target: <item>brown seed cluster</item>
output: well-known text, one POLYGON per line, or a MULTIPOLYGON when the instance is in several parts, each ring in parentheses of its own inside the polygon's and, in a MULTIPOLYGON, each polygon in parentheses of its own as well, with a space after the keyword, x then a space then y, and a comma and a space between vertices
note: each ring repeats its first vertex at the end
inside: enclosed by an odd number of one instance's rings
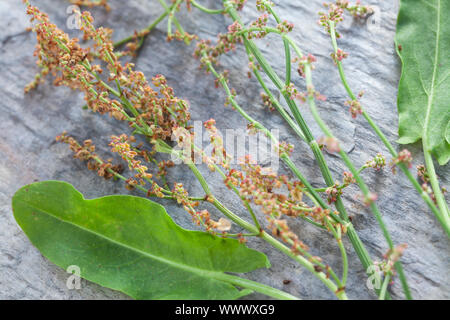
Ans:
POLYGON ((266 218, 269 223, 269 227, 274 235, 280 238, 291 246, 293 251, 297 254, 305 254, 307 247, 289 228, 287 222, 283 217, 304 217, 309 218, 327 227, 327 223, 325 219, 329 219, 329 211, 318 207, 310 207, 303 201, 304 193, 304 185, 299 181, 290 181, 287 176, 275 174, 270 168, 263 168, 252 161, 250 156, 246 156, 241 163, 241 170, 232 169, 227 172, 227 176, 224 182, 228 187, 233 186, 238 189, 242 200, 260 207, 266 218))
POLYGON ((41 70, 33 82, 26 86, 25 91, 27 92, 36 87, 43 79, 49 73, 55 76, 59 75, 55 80, 55 85, 65 84, 72 88, 76 88, 80 86, 79 82, 72 81, 67 79, 76 78, 80 71, 78 66, 82 62, 88 60, 89 50, 81 48, 76 38, 72 39, 66 34, 51 23, 47 14, 40 12, 38 8, 32 6, 26 1, 27 7, 27 14, 31 16, 30 22, 36 22, 32 30, 36 33, 38 43, 34 55, 38 57, 37 64, 41 70))
POLYGON ((226 169, 230 169, 230 165, 231 157, 227 153, 225 149, 222 136, 219 133, 215 125, 215 119, 210 119, 204 123, 204 126, 208 132, 210 137, 210 141, 212 148, 211 153, 211 157, 203 153, 203 162, 207 164, 210 170, 214 171, 214 164, 219 165, 226 169))
POLYGON ((292 62, 297 64, 298 66, 297 70, 300 76, 305 78, 306 76, 305 72, 305 68, 308 64, 311 70, 314 70, 315 67, 314 67, 313 63, 317 61, 315 57, 311 54, 306 55, 308 56, 304 56, 300 58, 299 57, 295 57, 292 61, 292 62))
POLYGON ((182 183, 176 183, 173 187, 172 192, 178 204, 182 205, 185 211, 186 211, 191 215, 194 222, 198 225, 202 225, 207 232, 211 232, 215 233, 216 231, 223 232, 229 231, 231 228, 231 222, 225 218, 221 218, 217 221, 215 221, 211 218, 210 213, 206 210, 197 211, 195 208, 199 206, 199 202, 190 199, 188 193, 184 187, 182 183))
MULTIPOLYGON (((56 76, 55 85, 65 85, 83 92, 88 106, 91 110, 103 114, 107 113, 119 120, 126 120, 140 133, 149 137, 154 141, 160 139, 165 140, 171 137, 174 130, 178 127, 189 129, 188 124, 190 117, 189 108, 186 102, 176 97, 172 88, 168 86, 165 78, 161 75, 154 76, 151 83, 160 90, 156 92, 147 81, 143 73, 133 70, 134 65, 130 63, 123 65, 114 51, 114 47, 111 38, 111 30, 103 28, 94 28, 93 19, 88 12, 84 12, 81 17, 85 40, 90 40, 94 43, 91 48, 83 49, 78 45, 78 39, 71 39, 65 33, 49 22, 48 16, 28 3, 27 12, 31 16, 31 20, 38 23, 33 27, 37 35, 38 45, 36 53, 43 75, 51 72, 56 76), (100 76, 106 72, 98 65, 91 65, 92 58, 89 52, 96 52, 98 57, 106 63, 108 71, 108 78, 104 81, 100 76)), ((36 87, 36 82, 26 88, 36 87)))
POLYGON ((64 131, 61 135, 56 137, 56 141, 61 142, 68 144, 71 150, 74 154, 74 158, 87 162, 88 169, 93 171, 97 171, 98 175, 108 180, 115 176, 123 172, 123 168, 122 164, 114 165, 113 166, 111 158, 104 162, 95 152, 95 145, 92 144, 92 140, 85 140, 81 146, 73 137, 69 136, 64 131))

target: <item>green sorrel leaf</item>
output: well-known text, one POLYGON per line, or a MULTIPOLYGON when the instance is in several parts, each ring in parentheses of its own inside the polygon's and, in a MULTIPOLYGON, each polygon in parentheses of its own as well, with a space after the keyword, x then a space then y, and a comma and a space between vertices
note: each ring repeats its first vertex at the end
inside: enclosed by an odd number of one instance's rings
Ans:
POLYGON ((269 267, 269 262, 266 256, 241 244, 236 240, 220 238, 204 232, 185 230, 174 223, 161 205, 140 197, 120 195, 87 200, 70 184, 57 181, 46 181, 25 186, 15 193, 12 202, 15 219, 34 245, 52 262, 65 269, 72 264, 80 267, 82 277, 106 287, 121 291, 137 299, 235 299, 252 292, 248 290, 240 291, 230 284, 220 280, 220 276, 225 272, 243 273, 262 267, 269 267))
POLYGON ((398 51, 402 61, 403 66, 398 95, 399 123, 399 143, 406 144, 415 142, 421 139, 425 139, 430 150, 441 165, 446 164, 450 158, 450 23, 450 0, 401 0, 401 6, 398 18, 396 40, 399 47, 398 51))

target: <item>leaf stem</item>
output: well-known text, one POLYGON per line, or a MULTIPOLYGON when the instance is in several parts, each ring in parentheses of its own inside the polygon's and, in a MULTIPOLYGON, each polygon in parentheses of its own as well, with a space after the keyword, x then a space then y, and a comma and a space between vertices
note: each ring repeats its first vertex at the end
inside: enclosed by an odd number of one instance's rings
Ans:
POLYGON ((443 220, 444 220, 447 227, 450 226, 450 218, 447 205, 444 198, 435 170, 433 161, 431 153, 426 142, 427 138, 423 137, 422 139, 423 145, 425 162, 430 181, 431 186, 437 202, 443 220))

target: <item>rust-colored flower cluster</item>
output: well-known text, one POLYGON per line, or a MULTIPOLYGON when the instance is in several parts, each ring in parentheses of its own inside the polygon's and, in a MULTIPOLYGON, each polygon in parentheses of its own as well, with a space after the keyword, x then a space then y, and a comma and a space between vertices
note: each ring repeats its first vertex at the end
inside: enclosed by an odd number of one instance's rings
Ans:
MULTIPOLYGON (((111 39, 111 30, 104 28, 94 28, 93 19, 88 11, 81 14, 84 39, 94 41, 93 46, 87 49, 81 48, 76 38, 72 39, 48 20, 48 16, 27 3, 27 12, 37 24, 33 28, 37 35, 38 45, 35 53, 38 57, 38 64, 42 69, 42 76, 50 72, 56 76, 55 85, 65 85, 83 92, 88 106, 91 110, 103 114, 107 113, 119 120, 126 120, 140 133, 150 137, 152 141, 169 139, 176 128, 181 127, 189 129, 188 124, 190 117, 189 108, 186 102, 176 97, 172 88, 168 86, 165 78, 161 75, 155 76, 152 80, 153 85, 159 88, 159 92, 155 91, 147 81, 143 73, 133 70, 134 65, 130 63, 123 65, 114 51, 114 47, 111 39), (98 57, 106 63, 108 71, 107 79, 103 80, 101 76, 105 71, 98 65, 93 65, 91 52, 96 52, 98 57)), ((36 86, 38 82, 33 82, 26 90, 36 86)))
POLYGON ((327 151, 331 153, 336 153, 341 151, 340 144, 338 139, 334 137, 326 137, 322 136, 317 139, 317 142, 321 148, 326 148, 327 151))
POLYGON ((207 61, 213 64, 218 64, 218 59, 221 55, 226 53, 232 51, 236 50, 236 44, 243 42, 242 37, 238 35, 239 31, 241 27, 239 23, 233 23, 229 28, 229 32, 226 34, 219 34, 218 37, 217 44, 213 46, 210 40, 202 40, 197 43, 196 48, 194 52, 194 56, 199 59, 201 63, 199 67, 207 69, 206 64, 207 61))
POLYGON ((336 183, 332 186, 327 188, 325 192, 328 195, 327 200, 329 204, 336 202, 338 197, 342 195, 342 187, 339 182, 334 182, 336 183))
POLYGON ((207 164, 210 170, 214 171, 214 164, 219 165, 228 170, 230 166, 231 157, 227 153, 225 149, 222 136, 219 133, 215 125, 216 123, 214 119, 210 119, 204 123, 204 126, 208 132, 210 137, 210 141, 212 148, 211 152, 211 156, 207 156, 206 154, 203 154, 203 162, 207 164))
POLYGON ((411 154, 409 150, 405 149, 398 153, 397 157, 393 158, 391 161, 391 168, 393 173, 395 174, 396 172, 396 165, 400 164, 400 163, 405 165, 409 168, 412 168, 412 163, 413 159, 411 154))
MULTIPOLYGON (((335 25, 344 20, 344 10, 351 14, 355 18, 364 19, 373 14, 373 9, 369 6, 362 5, 360 0, 356 0, 355 4, 351 5, 348 0, 336 0, 336 3, 323 3, 324 7, 328 9, 328 12, 319 12, 320 19, 319 20, 319 24, 323 26, 328 33, 331 33, 330 22, 333 22, 335 25)), ((342 36, 336 31, 336 37, 339 38, 342 36)))
POLYGON ((333 60, 337 65, 338 61, 340 62, 348 57, 348 53, 343 51, 342 49, 338 49, 336 53, 332 53, 331 56, 333 60))
MULTIPOLYGON (((328 8, 328 12, 319 12, 319 17, 320 15, 319 21, 318 23, 323 26, 328 33, 331 33, 330 25, 330 21, 334 22, 336 24, 342 21, 343 21, 343 17, 344 9, 342 8, 338 5, 334 4, 330 4, 324 3, 324 7, 328 8)), ((339 39, 340 36, 337 32, 336 35, 339 39)))
POLYGON ((217 221, 215 221, 210 217, 210 213, 206 210, 197 211, 195 208, 199 206, 199 201, 195 201, 190 199, 188 193, 184 187, 182 183, 176 183, 172 191, 174 197, 178 203, 183 206, 184 210, 188 212, 192 217, 193 221, 198 225, 204 226, 205 230, 209 232, 216 230, 223 232, 229 231, 231 228, 231 223, 228 219, 221 218, 217 221))
POLYGON ((317 61, 315 57, 311 54, 306 55, 308 56, 304 56, 300 58, 298 57, 293 58, 292 62, 298 64, 298 66, 297 70, 300 76, 305 78, 306 77, 305 70, 306 65, 309 65, 310 69, 313 70, 314 70, 315 67, 314 67, 313 63, 317 61))
POLYGON ((27 8, 27 14, 31 16, 31 22, 37 22, 32 30, 36 33, 38 43, 34 54, 38 59, 37 64, 41 70, 33 82, 26 86, 25 93, 36 87, 43 79, 49 73, 55 76, 60 72, 60 76, 55 79, 55 85, 65 84, 73 88, 77 88, 83 85, 79 80, 76 82, 68 79, 75 79, 81 76, 82 70, 78 67, 80 63, 88 61, 89 54, 89 50, 82 49, 77 38, 72 39, 66 34, 51 23, 47 14, 40 12, 38 8, 31 6, 26 0, 27 8))
MULTIPOLYGON (((435 204, 437 204, 436 196, 435 195, 430 185, 430 179, 429 174, 425 166, 426 165, 418 165, 417 168, 417 174, 423 184, 421 186, 423 191, 427 193, 435 204)), ((447 189, 444 187, 442 187, 441 190, 443 194, 447 193, 447 189)))
POLYGON ((128 164, 130 170, 136 171, 135 177, 137 181, 129 182, 130 185, 134 185, 138 182, 142 185, 145 185, 145 180, 150 182, 153 176, 151 173, 148 173, 148 167, 142 164, 142 161, 135 159, 138 154, 137 152, 133 150, 129 142, 135 141, 134 137, 129 137, 123 134, 119 136, 112 136, 110 145, 111 147, 111 151, 119 154, 128 164))
POLYGON ((284 34, 288 33, 292 31, 294 27, 294 24, 288 21, 284 20, 278 24, 276 28, 283 34, 284 34))
POLYGON ((229 0, 228 2, 234 5, 238 11, 242 10, 244 6, 247 1, 248 0, 229 0))
POLYGON ((346 101, 344 105, 349 106, 349 110, 352 116, 352 118, 357 118, 357 116, 363 114, 363 109, 360 100, 364 94, 363 91, 361 91, 356 99, 346 101))
POLYGON ((270 96, 264 93, 261 93, 261 98, 263 102, 264 106, 266 106, 269 110, 270 111, 274 111, 275 109, 275 108, 271 99, 270 96))
MULTIPOLYGON (((254 21, 249 25, 252 27, 264 29, 267 25, 269 17, 268 13, 264 13, 258 17, 256 21, 254 21)), ((260 39, 267 35, 267 31, 265 30, 259 30, 261 31, 253 32, 249 32, 248 37, 249 39, 256 38, 260 39)))
POLYGON ((233 186, 239 190, 239 194, 242 200, 259 206, 264 214, 274 235, 291 245, 293 252, 304 255, 308 247, 289 229, 287 222, 283 217, 298 217, 309 218, 318 223, 326 227, 330 212, 319 207, 313 207, 309 206, 303 201, 304 193, 304 185, 299 181, 290 181, 287 176, 275 174, 270 168, 264 168, 254 163, 248 155, 243 160, 241 164, 241 170, 233 169, 228 171, 224 182, 228 187, 233 186))
POLYGON ((82 161, 87 162, 87 166, 89 170, 96 171, 99 176, 103 177, 108 180, 123 172, 123 167, 121 164, 115 165, 112 164, 112 159, 108 159, 107 161, 103 161, 95 152, 95 145, 93 145, 92 140, 85 140, 82 145, 77 142, 73 137, 69 136, 64 131, 62 134, 56 137, 56 141, 61 142, 68 144, 71 150, 74 154, 74 158, 78 159, 82 161))
POLYGON ((382 272, 386 275, 390 274, 391 276, 395 275, 395 271, 394 264, 400 259, 407 247, 407 244, 401 244, 390 250, 389 249, 387 253, 383 255, 383 260, 380 262, 375 261, 374 263, 380 270, 382 272))
POLYGON ((273 7, 274 5, 275 4, 271 1, 265 0, 257 0, 256 3, 256 7, 258 11, 262 12, 267 11, 267 7, 273 7))

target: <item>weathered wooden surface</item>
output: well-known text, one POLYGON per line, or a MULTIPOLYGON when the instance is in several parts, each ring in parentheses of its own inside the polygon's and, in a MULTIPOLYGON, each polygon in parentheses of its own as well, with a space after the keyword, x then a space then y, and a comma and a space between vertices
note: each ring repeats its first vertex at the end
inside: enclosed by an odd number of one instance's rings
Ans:
MULTIPOLYGON (((72 158, 66 146, 54 143, 54 137, 65 129, 79 139, 92 138, 104 155, 108 152, 107 142, 110 135, 128 131, 126 126, 79 108, 83 103, 80 95, 65 88, 54 88, 49 81, 28 95, 23 95, 23 88, 33 77, 37 69, 32 54, 35 43, 34 35, 23 31, 29 24, 21 1, 0 1, 0 120, 0 299, 122 299, 126 296, 83 280, 82 290, 67 290, 66 285, 67 273, 48 262, 30 243, 13 219, 10 202, 12 196, 19 187, 37 180, 60 179, 71 183, 88 197, 126 193, 121 182, 105 182, 72 158)), ((395 242, 409 245, 403 260, 405 269, 414 298, 450 298, 450 280, 447 273, 450 268, 449 241, 432 215, 402 174, 393 176, 387 168, 383 173, 364 173, 364 178, 379 195, 378 203, 395 242)), ((350 83, 355 90, 365 90, 364 105, 392 142, 397 136, 396 93, 400 70, 393 42, 398 1, 373 1, 365 1, 379 7, 372 24, 352 25, 350 19, 340 29, 344 37, 340 42, 343 49, 351 53, 345 64, 350 83)), ((316 23, 322 0, 306 1, 277 1, 280 15, 297 25, 292 35, 305 52, 310 52, 319 58, 314 76, 317 89, 328 97, 328 101, 320 104, 320 111, 341 138, 355 163, 361 165, 378 152, 388 153, 363 119, 352 120, 344 104, 346 96, 330 57, 331 47, 327 36, 316 23)), ((245 128, 246 124, 235 111, 223 107, 224 93, 214 88, 213 79, 198 69, 198 62, 192 56, 193 48, 178 42, 166 43, 164 31, 167 23, 162 23, 148 38, 137 60, 137 67, 150 77, 158 73, 166 75, 177 94, 190 102, 195 120, 217 119, 219 128, 245 128)), ((260 89, 255 80, 246 79, 247 62, 241 49, 237 54, 225 57, 222 64, 231 71, 230 81, 238 93, 238 99, 251 115, 271 128, 280 129, 280 138, 296 144, 294 158, 305 174, 317 187, 324 184, 308 147, 294 138, 292 132, 286 129, 281 118, 264 110, 259 97, 260 89)), ((321 283, 305 270, 258 240, 251 240, 248 245, 266 252, 272 262, 272 269, 252 272, 248 277, 287 291, 306 299, 335 297, 321 283), (285 279, 291 280, 291 284, 283 285, 285 279)), ((145 26, 162 12, 157 1, 132 0, 126 1, 111 0, 112 10, 109 14, 100 9, 93 10, 96 23, 115 28, 115 40, 145 26)), ((357 188, 351 188, 344 198, 357 230, 372 256, 379 259, 388 248, 374 218, 355 198, 357 188)), ((339 271, 340 262, 339 252, 330 237, 298 221, 293 227, 313 250, 339 271)), ((178 14, 187 31, 197 33, 203 38, 212 38, 216 33, 225 31, 230 21, 227 17, 207 16, 195 10, 191 15, 178 14)), ((346 241, 351 266, 347 288, 348 296, 355 299, 375 298, 365 287, 365 274, 350 244, 346 241)), ((33 3, 48 13, 60 26, 66 26, 68 1, 60 0, 35 1, 33 3)), ((281 57, 282 47, 278 40, 269 45, 261 42, 260 47, 265 54, 275 53, 269 59, 281 74, 285 67, 281 57)), ((181 177, 192 194, 201 194, 201 189, 184 167, 178 166, 171 172, 170 181, 177 181, 181 177)), ((245 214, 238 200, 219 183, 214 183, 223 201, 238 212, 245 214)), ((169 203, 164 203, 176 221, 186 227, 193 228, 190 219, 179 207, 169 203)), ((327 155, 334 175, 340 177, 345 168, 338 158, 327 155)), ((250 0, 244 19, 249 22, 258 15, 250 0)), ((437 170, 444 184, 448 186, 450 166, 437 170)), ((421 163, 420 146, 409 146, 415 157, 415 164, 421 163)), ((396 299, 403 297, 397 280, 391 291, 396 299)), ((311 120, 306 106, 302 110, 310 124, 311 120)), ((204 4, 214 8, 214 0, 204 0, 204 4)), ((315 136, 320 136, 318 128, 313 125, 315 136)), ((71 36, 79 36, 79 31, 71 30, 71 36)), ((204 170, 210 179, 218 179, 204 170)), ((302 87, 302 81, 296 77, 297 84, 302 87)))

